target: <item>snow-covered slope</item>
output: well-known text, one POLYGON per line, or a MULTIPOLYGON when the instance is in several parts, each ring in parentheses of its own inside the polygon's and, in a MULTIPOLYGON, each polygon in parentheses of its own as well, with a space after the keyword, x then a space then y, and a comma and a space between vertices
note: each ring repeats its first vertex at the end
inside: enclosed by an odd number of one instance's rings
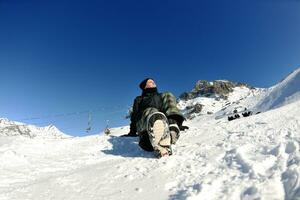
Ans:
POLYGON ((233 91, 231 92, 224 98, 208 97, 202 96, 188 100, 181 99, 178 104, 178 106, 185 114, 188 118, 192 118, 203 115, 211 114, 215 114, 217 119, 224 117, 231 113, 235 110, 241 111, 246 108, 251 110, 252 108, 256 106, 259 101, 263 98, 265 93, 266 93, 266 89, 260 88, 251 88, 244 86, 238 86, 233 88, 233 91), (202 105, 202 111, 198 113, 193 112, 193 107, 198 104, 202 105))
POLYGON ((57 138, 62 138, 71 137, 63 133, 58 129, 55 126, 51 125, 44 127, 40 127, 34 126, 8 120, 9 119, 0 118, 0 136, 23 136, 32 138, 36 137, 57 138))
POLYGON ((300 99, 300 68, 299 68, 292 73, 282 81, 278 84, 268 89, 263 99, 259 102, 257 106, 257 110, 265 111, 271 109, 279 107, 296 101, 300 99))
POLYGON ((217 119, 224 117, 230 114, 235 110, 240 111, 247 109, 252 111, 255 113, 260 112, 264 112, 300 100, 300 68, 293 72, 279 83, 269 88, 258 88, 250 87, 246 85, 237 85, 223 98, 212 96, 201 95, 198 97, 186 100, 181 98, 178 104, 179 106, 189 118, 192 118, 200 115, 213 114, 215 113, 217 119), (193 110, 197 104, 202 106, 201 112, 195 113, 193 110))
POLYGON ((295 98, 292 102, 286 101, 287 97, 293 96, 298 92, 296 83, 297 71, 272 89, 258 89, 243 87, 237 87, 229 94, 227 100, 204 97, 179 102, 182 109, 199 102, 205 105, 202 111, 186 122, 190 129, 182 134, 174 148, 174 155, 160 159, 156 159, 151 152, 146 152, 138 147, 138 138, 126 138, 118 136, 128 133, 130 127, 112 128, 110 137, 103 134, 85 137, 63 137, 59 139, 53 139, 51 131, 52 127, 42 128, 32 127, 2 119, 0 125, 0 200, 47 199, 73 199, 95 200, 102 199, 141 199, 145 200, 159 199, 242 200, 300 200, 300 101, 295 98), (255 107, 258 102, 263 102, 272 96, 282 100, 270 107, 265 107, 265 112, 229 122, 226 118, 215 118, 237 107, 255 107), (31 138, 21 127, 31 130, 36 136, 31 138), (22 133, 13 129, 8 129, 9 125, 18 125, 22 133), (293 92, 285 92, 290 88, 293 92), (49 134, 51 137, 42 137, 49 134))
POLYGON ((180 139, 174 149, 174 155, 166 158, 156 159, 151 152, 145 152, 138 147, 138 138, 125 138, 117 136, 128 132, 128 127, 112 129, 112 136, 101 135, 78 138, 69 138, 57 140, 41 138, 17 137, 0 137, 0 199, 135 199, 206 199, 232 199, 265 199, 269 200, 278 199, 292 200, 299 198, 300 182, 298 178, 300 174, 300 154, 299 150, 300 136, 300 101, 293 103, 271 111, 230 122, 225 119, 215 120, 213 116, 200 116, 188 122, 190 129, 182 134, 180 139))

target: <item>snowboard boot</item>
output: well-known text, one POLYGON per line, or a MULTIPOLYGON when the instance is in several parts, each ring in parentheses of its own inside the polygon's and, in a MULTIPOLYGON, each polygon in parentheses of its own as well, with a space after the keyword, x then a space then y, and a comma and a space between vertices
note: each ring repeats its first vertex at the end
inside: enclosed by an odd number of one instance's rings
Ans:
POLYGON ((168 123, 166 116, 163 113, 159 112, 155 112, 148 117, 147 123, 148 132, 150 141, 153 147, 155 156, 159 158, 162 157, 167 156, 172 154, 171 147, 171 140, 168 123))
POLYGON ((154 148, 154 153, 155 157, 159 158, 164 157, 166 157, 172 155, 172 150, 171 146, 165 147, 158 146, 158 148, 154 148))
POLYGON ((177 124, 172 124, 168 126, 170 127, 169 128, 171 139, 171 144, 176 144, 176 143, 180 136, 180 130, 177 124))

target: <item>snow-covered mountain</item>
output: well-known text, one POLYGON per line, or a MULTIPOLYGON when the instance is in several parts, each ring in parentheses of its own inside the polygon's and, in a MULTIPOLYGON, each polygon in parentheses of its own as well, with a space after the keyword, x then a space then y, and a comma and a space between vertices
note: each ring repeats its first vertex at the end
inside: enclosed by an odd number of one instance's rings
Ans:
POLYGON ((223 80, 218 86, 228 83, 226 87, 221 90, 213 88, 215 82, 208 82, 209 88, 198 87, 192 95, 188 95, 181 99, 178 104, 190 118, 184 123, 191 128, 182 134, 178 142, 174 147, 174 155, 160 159, 156 159, 151 152, 146 152, 138 147, 138 138, 126 138, 117 136, 128 133, 129 127, 113 128, 110 137, 103 134, 85 137, 63 137, 63 139, 53 139, 53 128, 38 128, 1 119, 0 128, 0 199, 87 199, 91 200, 106 199, 149 199, 230 200, 295 200, 300 198, 300 101, 298 94, 300 90, 299 77, 300 70, 296 70, 280 83, 268 89, 250 87, 244 84, 236 85, 223 80), (244 109, 264 111, 259 114, 230 121, 225 116, 233 110, 244 109), (21 130, 8 129, 9 125, 18 125, 21 130), (30 137, 29 128, 36 137, 30 137), (40 135, 49 135, 52 137, 44 137, 40 135))
POLYGON ((271 109, 277 108, 284 105, 297 101, 300 99, 300 68, 290 74, 289 76, 284 79, 278 84, 268 89, 265 94, 261 101, 257 104, 257 110, 265 111, 271 109))
POLYGON ((300 100, 300 68, 293 72, 279 83, 272 87, 268 88, 257 88, 241 83, 236 83, 225 80, 208 82, 210 81, 198 81, 191 92, 186 92, 182 94, 179 102, 179 106, 184 112, 189 119, 200 115, 215 114, 217 119, 224 117, 230 114, 235 110, 242 111, 246 109, 254 112, 254 113, 267 111, 300 100))
POLYGON ((12 121, 4 118, 0 118, 0 136, 23 136, 32 138, 36 137, 51 138, 64 138, 71 137, 58 130, 55 126, 51 125, 44 127, 38 127, 33 125, 29 125, 22 123, 12 121))
POLYGON ((215 114, 218 119, 224 117, 233 112, 233 110, 242 111, 246 109, 253 109, 257 104, 263 97, 267 90, 262 88, 255 88, 243 83, 235 83, 227 80, 217 81, 210 82, 201 80, 197 82, 193 89, 190 93, 184 93, 182 94, 178 104, 179 108, 182 109, 186 116, 190 119, 198 116, 210 114, 209 115, 215 114))

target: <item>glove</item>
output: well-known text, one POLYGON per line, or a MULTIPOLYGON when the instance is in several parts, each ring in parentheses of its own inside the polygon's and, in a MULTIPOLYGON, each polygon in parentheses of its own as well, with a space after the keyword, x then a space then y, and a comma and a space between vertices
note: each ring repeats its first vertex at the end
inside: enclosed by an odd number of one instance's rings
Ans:
POLYGON ((183 126, 183 125, 179 127, 180 131, 184 131, 189 129, 189 127, 187 126, 183 126))
POLYGON ((135 137, 139 136, 135 133, 129 132, 128 134, 120 136, 123 137, 135 137))

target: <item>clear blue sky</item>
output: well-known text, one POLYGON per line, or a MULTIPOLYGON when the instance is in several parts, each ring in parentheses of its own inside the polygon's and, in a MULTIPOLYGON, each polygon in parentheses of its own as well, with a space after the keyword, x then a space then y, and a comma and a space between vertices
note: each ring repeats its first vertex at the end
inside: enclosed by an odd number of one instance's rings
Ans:
MULTIPOLYGON (((99 109, 93 113, 93 124, 91 134, 96 134, 103 130, 108 119, 111 127, 129 124, 124 118, 126 108, 140 92, 138 85, 141 80, 149 76, 154 78, 158 84, 160 91, 170 91, 178 95, 185 91, 191 90, 197 80, 202 79, 212 80, 217 79, 226 79, 245 82, 258 87, 270 87, 300 65, 300 0, 191 0, 187 1, 171 0, 153 0, 149 1, 137 0, 91 0, 87 1, 61 0, 42 1, 38 0, 0 0, 0 116, 13 120, 99 109)), ((74 135, 84 135, 87 124, 88 115, 83 114, 23 121, 44 125, 52 123, 65 132, 74 135)))

